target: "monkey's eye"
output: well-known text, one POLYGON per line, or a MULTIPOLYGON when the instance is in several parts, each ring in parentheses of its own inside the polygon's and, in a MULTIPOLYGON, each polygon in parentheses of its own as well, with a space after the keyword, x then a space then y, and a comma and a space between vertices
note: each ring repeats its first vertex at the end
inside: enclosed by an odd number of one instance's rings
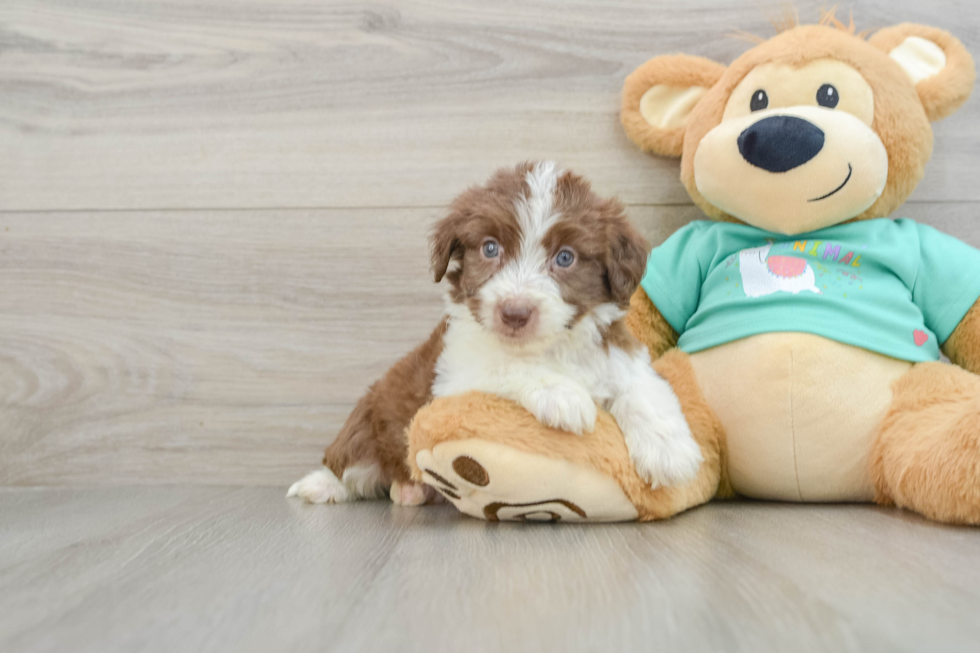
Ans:
POLYGON ((568 249, 563 249, 555 256, 555 262, 559 267, 566 268, 572 265, 575 259, 574 253, 568 249))
POLYGON ((833 85, 827 84, 823 84, 817 92, 816 99, 819 105, 828 108, 832 109, 836 107, 839 101, 839 94, 837 90, 833 85))
POLYGON ((496 258, 499 254, 499 245, 494 239, 489 239, 482 244, 482 253, 484 257, 489 259, 496 258))
POLYGON ((769 101, 768 96, 765 90, 759 89, 753 95, 750 104, 750 108, 753 112, 765 109, 768 107, 769 101))

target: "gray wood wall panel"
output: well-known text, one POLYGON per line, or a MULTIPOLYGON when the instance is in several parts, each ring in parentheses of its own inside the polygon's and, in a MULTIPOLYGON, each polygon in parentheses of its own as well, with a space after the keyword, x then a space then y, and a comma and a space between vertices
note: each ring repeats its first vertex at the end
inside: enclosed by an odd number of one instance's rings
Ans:
MULTIPOLYGON (((686 202, 670 162, 647 157, 631 147, 617 123, 619 90, 627 73, 654 54, 684 51, 728 62, 750 46, 730 35, 738 29, 768 36, 789 5, 781 0, 734 2, 726 0, 587 2, 505 0, 391 1, 372 3, 240 0, 125 2, 110 0, 5 0, 0 8, 0 209, 131 209, 256 207, 443 206, 461 189, 497 167, 528 158, 556 158, 584 172, 628 203, 686 202)), ((918 200, 980 199, 972 171, 980 141, 980 104, 973 102, 958 117, 937 125, 937 159, 917 192, 918 200)), ((975 4, 961 0, 857 0, 851 4, 860 28, 879 28, 900 20, 921 22, 951 29, 971 48, 980 45, 975 4)), ((795 3, 802 20, 814 23, 824 2, 805 0, 795 3)))

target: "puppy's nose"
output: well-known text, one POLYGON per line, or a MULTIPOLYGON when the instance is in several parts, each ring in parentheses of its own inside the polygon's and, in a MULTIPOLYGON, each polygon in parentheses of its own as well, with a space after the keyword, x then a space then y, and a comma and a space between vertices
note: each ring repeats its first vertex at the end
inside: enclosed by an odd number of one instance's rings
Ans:
POLYGON ((774 173, 786 172, 804 164, 814 158, 822 149, 825 139, 824 132, 814 124, 804 119, 793 116, 771 116, 758 121, 741 133, 737 140, 740 153, 746 161, 752 165, 774 173))
POLYGON ((525 302, 511 301, 507 301, 501 304, 501 320, 505 326, 515 330, 521 329, 527 325, 533 313, 533 306, 525 302))

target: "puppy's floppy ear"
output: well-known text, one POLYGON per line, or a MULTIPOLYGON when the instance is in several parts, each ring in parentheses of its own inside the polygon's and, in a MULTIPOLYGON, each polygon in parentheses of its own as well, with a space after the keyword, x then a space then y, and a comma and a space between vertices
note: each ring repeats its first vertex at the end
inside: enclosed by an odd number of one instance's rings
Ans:
POLYGON ((650 247, 643 237, 628 220, 620 203, 614 200, 609 200, 607 209, 616 216, 609 222, 609 249, 607 253, 606 267, 611 294, 614 300, 621 305, 627 305, 644 275, 650 247))
POLYGON ((726 69, 725 65, 700 57, 680 54, 655 57, 639 67, 626 78, 622 93, 621 122, 629 138, 643 150, 664 156, 679 157, 683 150, 683 139, 688 117, 707 90, 716 84, 726 69))
POLYGON ((869 39, 869 43, 883 51, 902 68, 913 84, 930 120, 935 121, 952 114, 965 102, 972 92, 975 76, 975 70, 973 58, 960 41, 944 30, 916 24, 907 23, 880 30, 869 39))
POLYGON ((461 257, 463 253, 463 247, 458 235, 462 225, 466 220, 466 216, 457 210, 453 210, 449 215, 438 222, 431 231, 429 239, 430 243, 431 268, 434 275, 434 279, 437 284, 445 276, 452 259, 461 257))

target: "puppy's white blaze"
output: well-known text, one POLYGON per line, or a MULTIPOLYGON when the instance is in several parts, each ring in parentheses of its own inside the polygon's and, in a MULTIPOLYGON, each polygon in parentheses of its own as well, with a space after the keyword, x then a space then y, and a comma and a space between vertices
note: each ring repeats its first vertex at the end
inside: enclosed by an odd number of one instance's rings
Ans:
POLYGON ((564 172, 552 161, 538 162, 526 175, 525 180, 528 187, 528 194, 516 201, 516 212, 523 234, 524 242, 532 243, 539 241, 558 217, 553 213, 554 197, 558 179, 564 172))
POLYGON ((495 310, 499 302, 509 299, 525 299, 534 303, 538 313, 538 328, 535 339, 540 344, 547 343, 566 328, 575 315, 576 309, 563 301, 559 284, 548 274, 549 254, 543 247, 542 240, 549 229, 556 223, 560 216, 554 209, 554 197, 558 179, 564 172, 552 161, 537 163, 526 175, 527 193, 515 201, 515 211, 521 230, 520 251, 482 287, 478 294, 481 301, 480 317, 484 324, 493 324, 495 310))
POLYGON ((544 275, 548 261, 548 254, 542 246, 542 241, 546 233, 560 217, 554 210, 554 194, 557 187, 557 181, 563 172, 551 161, 537 163, 527 174, 525 181, 528 187, 528 195, 517 200, 515 208, 522 234, 521 243, 521 250, 518 260, 518 277, 528 280, 538 275, 544 275))

